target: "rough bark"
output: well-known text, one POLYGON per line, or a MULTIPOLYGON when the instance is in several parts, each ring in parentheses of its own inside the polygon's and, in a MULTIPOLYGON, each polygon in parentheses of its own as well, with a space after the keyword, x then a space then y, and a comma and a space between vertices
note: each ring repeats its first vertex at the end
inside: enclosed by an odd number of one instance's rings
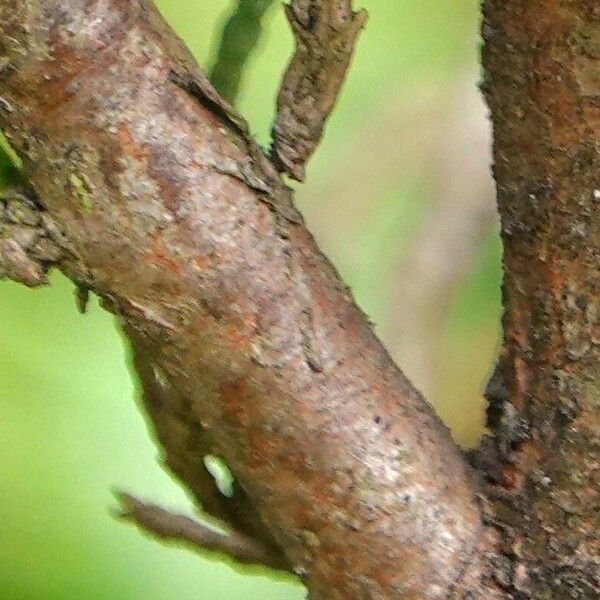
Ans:
POLYGON ((276 170, 246 134, 246 126, 214 90, 149 2, 136 0, 30 0, 3 0, 0 4, 0 26, 2 30, 1 121, 50 220, 69 242, 60 266, 81 288, 95 291, 118 318, 132 344, 146 393, 146 404, 168 464, 207 507, 236 530, 282 552, 288 565, 306 582, 312 598, 408 598, 439 599, 454 597, 479 570, 479 546, 486 543, 476 491, 467 465, 442 424, 393 363, 328 261, 319 253, 276 170), (231 503, 216 497, 203 471, 202 458, 209 453, 225 459, 239 484, 231 503))
POLYGON ((277 104, 278 111, 273 128, 273 158, 278 169, 299 181, 304 181, 306 163, 315 150, 322 136, 325 123, 332 110, 342 86, 352 57, 356 40, 367 19, 366 11, 353 12, 351 0, 294 0, 284 8, 296 42, 295 52, 287 69, 278 95, 277 104))
POLYGON ((548 0, 540 3, 527 0, 486 0, 484 11, 484 91, 493 116, 495 172, 504 246, 504 344, 498 373, 506 385, 491 390, 493 404, 489 416, 497 438, 486 443, 490 454, 496 453, 488 471, 497 524, 505 543, 504 553, 510 564, 506 582, 507 593, 518 599, 600 599, 600 116, 600 6, 596 0, 548 0))
POLYGON ((61 259, 65 242, 62 236, 52 228, 47 215, 40 205, 34 200, 32 191, 21 187, 9 187, 0 193, 0 279, 7 278, 30 287, 44 285, 48 282, 46 272, 61 259))
POLYGON ((34 286, 44 282, 44 273, 54 262, 84 290, 93 290, 116 315, 131 344, 147 410, 167 463, 198 499, 206 513, 220 519, 231 531, 226 541, 127 496, 127 508, 154 530, 290 570, 300 574, 314 599, 463 599, 598 598, 600 555, 598 535, 600 422, 599 225, 599 8, 591 1, 488 0, 484 11, 486 89, 494 120, 495 172, 505 248, 505 341, 497 376, 489 387, 491 436, 473 458, 488 483, 484 491, 440 421, 393 363, 328 261, 319 253, 274 166, 248 136, 246 124, 214 90, 177 39, 146 0, 0 0, 0 120, 37 195, 8 195, 0 205, 0 273, 34 286), (233 498, 222 496, 203 465, 208 454, 224 458, 237 480, 233 498))

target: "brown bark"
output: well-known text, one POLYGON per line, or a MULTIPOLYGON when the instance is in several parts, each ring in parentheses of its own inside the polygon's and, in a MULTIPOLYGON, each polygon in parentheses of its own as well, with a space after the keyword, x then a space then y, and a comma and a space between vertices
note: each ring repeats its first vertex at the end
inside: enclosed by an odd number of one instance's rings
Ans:
POLYGON ((7 278, 30 287, 35 287, 49 283, 46 276, 48 269, 59 261, 63 253, 62 246, 64 242, 62 236, 52 229, 46 213, 32 197, 32 191, 18 187, 9 187, 0 193, 0 279, 7 278))
POLYGON ((333 108, 345 78, 357 38, 367 19, 367 11, 352 12, 352 0, 291 0, 291 4, 284 7, 296 42, 296 49, 284 76, 277 99, 277 115, 273 128, 273 158, 278 169, 296 179, 303 182, 305 174, 305 164, 315 150, 322 136, 325 123, 333 108))
POLYGON ((506 378, 508 402, 500 398, 490 416, 498 437, 489 446, 497 451, 497 462, 490 478, 498 524, 511 567, 506 589, 517 598, 600 599, 600 116, 600 6, 596 0, 533 2, 529 0, 486 0, 484 12, 484 91, 493 116, 495 173, 504 247, 504 344, 500 368, 506 378))
POLYGON ((116 313, 132 344, 147 393, 146 404, 168 464, 209 509, 239 531, 283 552, 290 567, 305 580, 313 598, 447 598, 456 591, 482 537, 480 511, 468 467, 440 421, 394 365, 328 261, 317 250, 275 169, 246 135, 244 124, 212 89, 191 58, 148 2, 135 0, 31 0, 4 0, 0 5, 4 62, 0 87, 6 105, 1 120, 43 205, 70 243, 61 267, 76 283, 99 294, 108 308, 116 313), (202 459, 208 453, 224 457, 240 485, 231 502, 216 497, 203 472, 202 459))
POLYGON ((130 342, 144 393, 144 404, 168 464, 201 503, 206 513, 222 520, 232 534, 224 541, 189 522, 126 498, 130 515, 165 536, 176 536, 299 573, 314 599, 421 599, 598 598, 599 308, 598 56, 599 9, 590 1, 487 0, 484 27, 487 96, 494 116, 496 174, 505 250, 505 343, 490 417, 496 432, 473 458, 487 478, 487 498, 444 426, 393 363, 328 261, 319 253, 274 166, 248 136, 245 122, 221 99, 147 0, 0 0, 0 120, 39 199, 21 201, 32 213, 27 233, 17 227, 15 198, 1 203, 0 273, 36 286, 54 261, 83 289, 95 291, 118 318, 130 342), (237 478, 233 498, 222 496, 203 465, 205 455, 221 456, 237 478), (41 255, 36 243, 44 238, 54 251, 41 255))

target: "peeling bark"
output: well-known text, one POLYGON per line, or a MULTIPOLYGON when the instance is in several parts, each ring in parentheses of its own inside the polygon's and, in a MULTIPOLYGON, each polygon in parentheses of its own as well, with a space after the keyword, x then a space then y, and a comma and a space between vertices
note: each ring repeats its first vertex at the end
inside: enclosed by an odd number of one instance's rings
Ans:
POLYGON ((245 124, 210 86, 190 56, 149 3, 141 0, 30 0, 3 0, 0 4, 3 65, 0 81, 1 96, 14 110, 0 110, 1 123, 44 207, 70 243, 60 267, 79 285, 100 295, 105 306, 116 314, 132 345, 147 394, 146 404, 167 463, 211 513, 219 516, 237 531, 277 549, 307 585, 313 599, 407 598, 442 599, 461 596, 464 583, 478 578, 481 548, 489 544, 470 470, 442 424, 393 363, 329 262, 319 253, 276 170, 246 134, 245 124), (233 505, 217 498, 201 465, 207 452, 225 459, 239 486, 233 505))

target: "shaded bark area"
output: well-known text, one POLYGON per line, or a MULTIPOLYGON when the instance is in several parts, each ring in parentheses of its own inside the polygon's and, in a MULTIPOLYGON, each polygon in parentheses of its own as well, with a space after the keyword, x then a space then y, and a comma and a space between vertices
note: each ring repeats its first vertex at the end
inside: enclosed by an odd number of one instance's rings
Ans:
POLYGON ((313 599, 414 598, 436 600, 464 596, 465 584, 478 586, 483 548, 489 544, 472 474, 441 422, 393 363, 329 262, 317 249, 276 170, 247 135, 245 124, 212 88, 185 49, 148 2, 140 0, 3 0, 0 4, 2 53, 0 121, 48 215, 66 241, 60 267, 82 288, 95 291, 120 322, 132 344, 145 395, 145 403, 168 464, 209 512, 268 549, 269 561, 287 565, 304 579, 313 599), (232 501, 219 497, 201 462, 207 453, 224 458, 239 485, 232 501))
POLYGON ((496 525, 503 534, 507 564, 504 585, 511 597, 522 599, 596 599, 600 597, 600 110, 600 8, 597 1, 573 1, 486 0, 484 11, 484 91, 493 115, 495 168, 504 247, 504 344, 498 375, 505 380, 507 396, 492 392, 494 405, 489 417, 498 437, 486 443, 491 463, 487 464, 496 525))
POLYGON ((9 187, 0 193, 0 280, 6 278, 30 287, 35 287, 49 283, 46 275, 49 269, 60 261, 66 241, 55 228, 49 216, 35 199, 32 191, 18 185, 14 187, 9 187))

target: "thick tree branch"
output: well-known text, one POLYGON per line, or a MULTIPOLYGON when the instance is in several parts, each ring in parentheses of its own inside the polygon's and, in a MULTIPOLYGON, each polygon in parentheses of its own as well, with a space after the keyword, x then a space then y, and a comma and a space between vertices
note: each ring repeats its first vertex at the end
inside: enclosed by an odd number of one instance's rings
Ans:
POLYGON ((293 0, 285 7, 287 17, 292 29, 296 43, 296 50, 285 74, 278 97, 277 106, 278 110, 273 129, 273 156, 279 169, 301 182, 304 178, 304 166, 313 153, 321 139, 325 123, 332 110, 346 75, 354 49, 355 42, 368 17, 366 11, 352 12, 352 0, 293 0))
POLYGON ((183 515, 172 513, 158 506, 144 502, 129 494, 121 492, 116 495, 122 510, 116 516, 132 521, 145 531, 166 541, 177 542, 182 542, 200 552, 216 552, 225 554, 239 563, 253 565, 260 565, 279 570, 287 570, 287 563, 275 561, 269 548, 264 547, 254 540, 234 531, 221 533, 208 526, 183 515))
POLYGON ((244 67, 250 55, 259 42, 261 34, 261 21, 268 8, 273 4, 273 0, 238 0, 234 11, 228 18, 224 26, 216 59, 210 75, 210 79, 219 94, 233 105, 238 95, 244 67))
POLYGON ((3 0, 0 4, 3 64, 0 91, 13 110, 0 110, 2 126, 18 153, 42 204, 69 241, 70 253, 60 266, 77 284, 95 291, 116 315, 138 354, 169 392, 154 399, 159 406, 151 415, 167 460, 202 503, 207 492, 190 466, 207 450, 225 460, 254 508, 258 521, 308 586, 313 598, 417 598, 440 600, 458 596, 464 582, 478 580, 485 535, 471 472, 441 423, 392 362, 328 261, 320 254, 275 170, 245 133, 244 125, 208 84, 189 55, 149 2, 134 0, 30 0, 3 0))

